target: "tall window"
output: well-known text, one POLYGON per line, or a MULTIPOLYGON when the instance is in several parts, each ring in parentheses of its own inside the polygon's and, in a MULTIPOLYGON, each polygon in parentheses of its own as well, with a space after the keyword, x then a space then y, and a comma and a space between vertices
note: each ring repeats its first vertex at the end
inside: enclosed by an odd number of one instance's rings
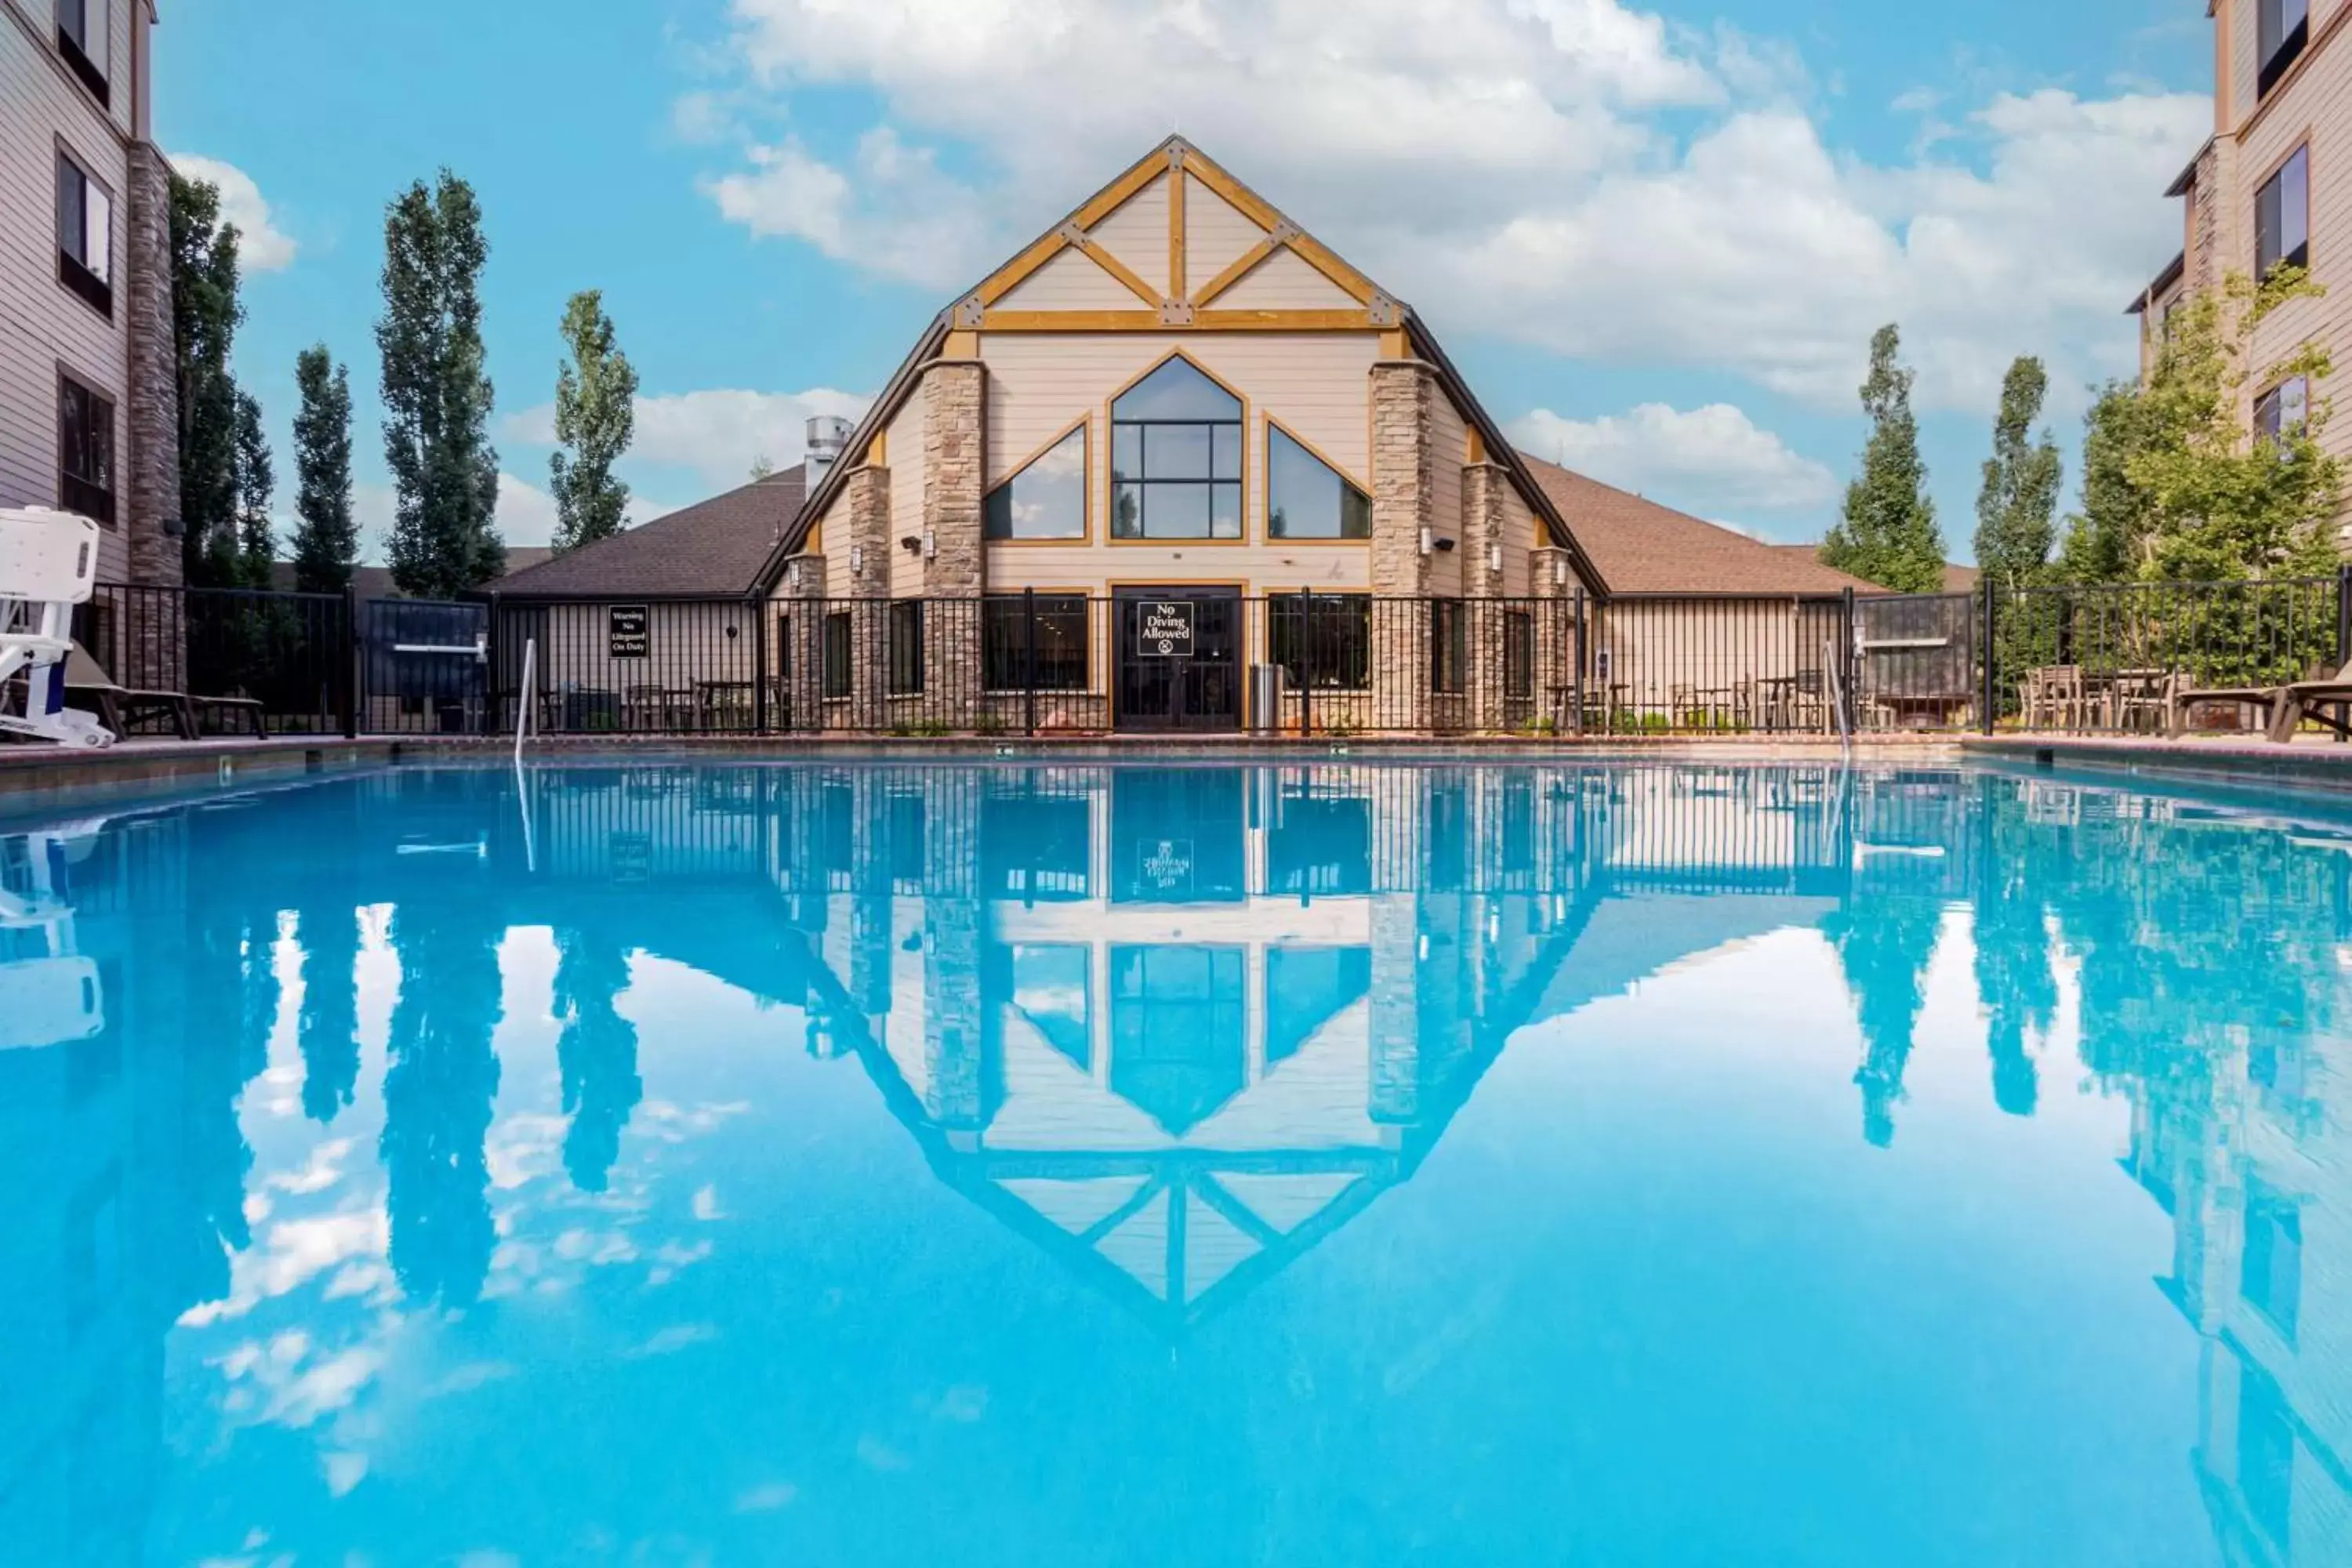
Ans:
POLYGON ((1291 689, 1361 690, 1369 687, 1372 605, 1368 595, 1274 595, 1267 598, 1269 652, 1273 662, 1283 667, 1291 689))
POLYGON ((2254 422, 2257 432, 2276 442, 2287 435, 2304 427, 2307 420, 2308 384, 2305 378, 2298 376, 2285 380, 2261 395, 2254 404, 2254 422))
POLYGON ((888 605, 887 691, 894 695, 920 693, 924 688, 923 601, 912 599, 897 599, 888 605))
POLYGON ((1524 699, 1533 695, 1535 642, 1533 615, 1527 609, 1507 608, 1503 613, 1503 675, 1504 693, 1507 698, 1524 699))
POLYGON ((1237 398, 1181 356, 1169 359, 1112 404, 1113 538, 1161 540, 1239 539, 1242 532, 1242 405, 1237 398))
POLYGON ((103 105, 110 103, 109 82, 110 0, 57 0, 57 36, 59 51, 69 67, 103 105))
POLYGON ((2253 1177, 2249 1182, 2245 1197, 2240 1284, 2242 1297, 2263 1312, 2292 1344, 2296 1337, 2299 1316, 2302 1268, 2302 1241, 2298 1204, 2253 1177))
POLYGON ((63 510, 81 514, 110 527, 115 521, 114 406, 110 399, 61 373, 59 379, 59 504, 63 510))
POLYGON ((1271 421, 1267 426, 1267 534, 1273 538, 1305 540, 1364 540, 1370 536, 1370 498, 1271 421))
POLYGON ((58 281, 101 312, 111 318, 111 201, 106 192, 70 157, 60 149, 57 156, 56 192, 58 281))
POLYGON ((1081 424, 986 496, 984 507, 984 537, 994 540, 1079 539, 1087 535, 1087 427, 1081 424))
POLYGON ((825 616, 824 626, 822 688, 824 697, 829 699, 847 698, 851 693, 852 617, 848 612, 834 612, 825 616))
POLYGON ((2308 0, 2258 0, 2258 95, 2267 94, 2304 51, 2308 40, 2308 0))
POLYGON ((2257 276, 2265 278, 2279 265, 2303 267, 2308 264, 2308 227, 2309 200, 2307 148, 2298 148, 2260 189, 2257 199, 2257 276))
POLYGON ((1456 695, 1465 690, 1467 662, 1467 607, 1459 600, 1439 599, 1429 601, 1431 623, 1430 658, 1430 679, 1433 691, 1456 695))
POLYGON ((1033 657, 1035 689, 1043 691, 1087 690, 1089 600, 1082 595, 1041 595, 1031 596, 996 595, 984 600, 982 658, 984 689, 998 691, 1029 689, 1033 657), (1034 634, 1029 613, 1034 605, 1034 634))

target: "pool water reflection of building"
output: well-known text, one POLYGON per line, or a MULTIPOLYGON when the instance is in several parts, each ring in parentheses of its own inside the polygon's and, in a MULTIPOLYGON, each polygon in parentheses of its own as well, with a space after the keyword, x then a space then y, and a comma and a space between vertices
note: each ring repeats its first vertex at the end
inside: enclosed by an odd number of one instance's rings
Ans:
MULTIPOLYGON (((261 1174, 250 1137, 276 1036, 299 1050, 299 1115, 323 1141, 380 1098, 381 1279, 355 1243, 329 1289, 388 1314, 484 1310, 520 1241, 495 1144, 513 934, 551 931, 561 1184, 591 1208, 646 1202, 631 1151, 648 1130, 647 1052, 664 1048, 629 1004, 634 964, 677 964, 802 1026, 805 1055, 866 1079, 933 1174, 1174 1352, 1415 1176, 1517 1034, 1630 994, 1696 957, 1795 929, 1832 948, 1859 1028, 1851 1126, 1864 1144, 1899 1149, 1930 963, 1949 923, 1965 915, 1986 1049, 1983 1096, 2013 1118, 2086 1088, 2129 1103, 2124 1169, 2171 1221, 2176 1247, 2159 1289, 2195 1334, 2199 1429, 2185 1465, 2212 1532, 2192 1561, 2321 1564, 2352 1556, 2352 1184, 2344 1157, 2352 835, 2158 797, 1955 772, 1657 766, 546 769, 527 792, 498 773, 412 770, 0 838, 0 1559, 35 1563, 143 1561, 172 1474, 218 1436, 166 1394, 191 1373, 172 1347, 267 1296, 279 1255, 253 1228, 301 1177, 261 1174), (364 949, 397 959, 377 1084, 365 1074, 364 949), (2044 1048, 2066 1010, 2078 1015, 2080 1084, 2044 1048)), ((167 1533, 195 1533, 176 1495, 167 1533)))

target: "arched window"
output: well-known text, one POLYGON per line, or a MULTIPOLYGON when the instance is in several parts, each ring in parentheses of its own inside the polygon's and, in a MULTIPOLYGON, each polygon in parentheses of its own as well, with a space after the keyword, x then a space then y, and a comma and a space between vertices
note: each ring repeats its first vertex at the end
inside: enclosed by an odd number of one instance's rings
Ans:
POLYGON ((1272 538, 1300 540, 1363 540, 1370 535, 1370 502, 1369 497, 1270 420, 1267 426, 1267 535, 1272 538))
POLYGON ((1112 402, 1112 538, 1160 540, 1238 539, 1242 533, 1242 405, 1237 398, 1181 356, 1169 359, 1112 402))
POLYGON ((1087 533, 1087 427, 1083 422, 990 492, 984 502, 984 537, 993 540, 1080 539, 1087 533))

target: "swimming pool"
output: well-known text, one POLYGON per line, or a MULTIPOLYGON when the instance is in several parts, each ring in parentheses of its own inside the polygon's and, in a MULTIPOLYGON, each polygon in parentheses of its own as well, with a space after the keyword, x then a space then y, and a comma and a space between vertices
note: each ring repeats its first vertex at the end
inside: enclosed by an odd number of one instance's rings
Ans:
POLYGON ((1973 771, 1656 765, 1273 767, 654 766, 392 770, 0 836, 0 1562, 37 1563, 1559 1563, 2340 1564, 2352 1560, 2351 827, 2321 808, 1973 771))

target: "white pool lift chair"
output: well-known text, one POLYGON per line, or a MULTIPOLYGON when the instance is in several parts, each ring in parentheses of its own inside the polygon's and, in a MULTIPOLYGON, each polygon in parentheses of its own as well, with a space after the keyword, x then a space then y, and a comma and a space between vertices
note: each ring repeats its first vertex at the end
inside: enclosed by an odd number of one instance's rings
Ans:
POLYGON ((21 715, 0 706, 0 728, 79 748, 111 746, 117 737, 90 715, 65 706, 65 667, 71 649, 72 609, 91 598, 98 569, 100 526, 87 518, 43 508, 0 509, 0 693, 21 675, 25 695, 21 715))

